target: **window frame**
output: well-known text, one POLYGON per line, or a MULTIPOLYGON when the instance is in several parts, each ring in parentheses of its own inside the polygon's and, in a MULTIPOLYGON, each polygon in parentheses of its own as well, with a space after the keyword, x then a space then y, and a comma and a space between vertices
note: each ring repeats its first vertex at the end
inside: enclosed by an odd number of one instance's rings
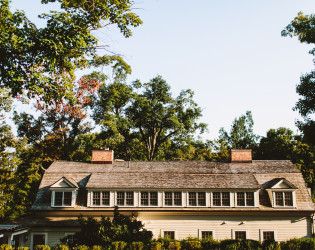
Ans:
POLYGON ((259 230, 260 234, 259 232, 260 240, 262 242, 264 241, 263 237, 264 238, 263 236, 264 232, 273 232, 274 234, 274 240, 277 241, 277 235, 276 230, 272 229, 261 229, 259 230))
POLYGON ((110 207, 111 205, 111 192, 108 190, 95 190, 90 192, 90 206, 93 207, 110 207), (93 204, 94 197, 94 193, 96 193, 99 192, 100 194, 100 205, 97 205, 93 204), (104 192, 108 193, 109 197, 108 199, 109 201, 108 205, 105 204, 104 206, 103 201, 103 194, 104 192))
POLYGON ((219 208, 221 207, 225 208, 223 207, 232 207, 232 200, 231 202, 232 193, 229 191, 212 191, 211 194, 211 202, 210 206, 213 207, 219 208), (228 193, 229 195, 229 204, 228 206, 224 205, 222 205, 223 202, 221 201, 223 200, 222 193, 228 193), (214 193, 220 193, 220 203, 221 205, 220 206, 216 205, 215 206, 213 200, 214 198, 214 193))
POLYGON ((187 207, 207 207, 207 194, 209 194, 205 191, 187 191, 186 200, 187 207), (196 195, 196 199, 195 197, 196 203, 196 205, 192 205, 188 204, 190 203, 190 193, 195 193, 196 195), (200 205, 199 202, 199 193, 204 193, 205 197, 204 195, 204 205, 200 205))
POLYGON ((255 192, 253 191, 239 191, 235 192, 235 207, 255 207, 256 201, 255 196, 255 192), (239 205, 238 202, 238 193, 243 193, 244 195, 244 205, 239 205), (253 205, 247 205, 247 193, 251 193, 253 196, 253 205))
POLYGON ((44 235, 45 237, 45 245, 47 245, 48 241, 48 233, 46 232, 32 232, 31 234, 31 238, 30 249, 34 249, 35 246, 33 246, 34 236, 35 235, 44 235))
POLYGON ((213 229, 198 229, 198 236, 199 240, 202 240, 202 233, 205 232, 212 232, 212 239, 215 239, 215 230, 213 229))
POLYGON ((135 205, 135 191, 127 191, 121 190, 123 191, 115 191, 115 205, 121 207, 134 207, 135 205), (118 193, 124 193, 124 205, 122 205, 118 204, 117 199, 118 201, 118 193), (132 193, 133 196, 132 199, 133 204, 132 205, 128 204, 127 203, 127 193, 132 193))
MULTIPOLYGON (((165 232, 174 232, 174 240, 178 239, 177 238, 177 231, 173 229, 162 229, 161 232, 161 236, 162 234, 164 239, 165 237, 165 232)), ((170 240, 172 240, 171 238, 170 240)))
POLYGON ((163 207, 183 207, 183 191, 163 191, 163 207), (165 198, 165 194, 167 193, 172 193, 172 205, 166 205, 165 198), (175 205, 175 197, 174 193, 180 193, 181 197, 180 196, 181 204, 179 205, 175 205))
POLYGON ((238 229, 232 229, 232 239, 236 239, 236 232, 245 232, 245 239, 249 239, 248 230, 238 229))
POLYGON ((273 190, 272 193, 273 207, 282 208, 291 208, 296 207, 295 202, 295 190, 273 190), (285 200, 285 193, 291 193, 292 203, 292 205, 286 205, 285 200), (282 197, 283 205, 277 205, 276 200, 276 193, 282 193, 282 197))
POLYGON ((64 190, 66 189, 58 190, 54 189, 53 191, 52 189, 51 206, 52 207, 74 207, 75 203, 76 193, 76 191, 72 189, 73 190, 64 190), (69 205, 64 205, 64 193, 71 193, 71 204, 69 205), (55 204, 56 198, 56 192, 61 192, 62 194, 62 203, 61 205, 57 205, 55 204))
POLYGON ((140 191, 139 194, 139 202, 138 200, 139 207, 158 207, 159 205, 159 192, 157 191, 140 191), (142 205, 142 193, 148 193, 148 205, 142 205), (156 205, 151 205, 151 193, 156 193, 156 198, 157 202, 156 205))

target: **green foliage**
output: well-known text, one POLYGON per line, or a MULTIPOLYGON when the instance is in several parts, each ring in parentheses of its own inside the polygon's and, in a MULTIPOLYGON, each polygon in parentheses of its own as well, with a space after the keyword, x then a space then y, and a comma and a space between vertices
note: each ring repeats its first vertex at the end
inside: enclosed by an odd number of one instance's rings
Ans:
MULTIPOLYGON (((138 16, 132 12, 133 1, 128 0, 118 1, 105 1, 43 0, 42 3, 59 2, 61 10, 43 14, 38 17, 46 21, 46 26, 39 28, 27 18, 22 11, 10 12, 10 0, 0 0, 1 7, 0 24, 0 49, 1 53, 0 64, 0 87, 6 87, 11 90, 13 96, 26 95, 31 98, 38 97, 45 101, 60 100, 65 96, 68 100, 75 99, 72 92, 74 86, 75 70, 87 68, 96 63, 110 64, 114 61, 122 66, 121 57, 104 55, 100 58, 97 53, 97 49, 103 48, 107 45, 99 45, 98 40, 93 34, 94 31, 108 25, 115 25, 126 38, 132 35, 130 27, 136 27, 142 23, 138 16)), ((118 71, 120 68, 115 66, 118 71)))
POLYGON ((131 247, 132 250, 141 250, 145 247, 144 246, 143 242, 132 242, 131 247))
POLYGON ((103 250, 102 246, 96 245, 95 245, 90 249, 93 250, 103 250))
POLYGON ((125 248, 127 245, 127 243, 123 241, 114 241, 113 243, 112 241, 112 246, 114 250, 121 250, 125 249, 125 248))
POLYGON ((29 250, 29 248, 27 247, 17 247, 16 250, 29 250))
POLYGON ((180 250, 181 249, 181 245, 180 242, 176 241, 170 241, 168 247, 169 250, 180 250))
POLYGON ((181 249, 190 250, 202 249, 202 245, 200 241, 194 240, 185 240, 181 241, 181 249))
POLYGON ((162 248, 162 243, 157 241, 152 241, 150 244, 150 249, 153 250, 161 250, 162 248))
POLYGON ((73 250, 89 250, 90 248, 88 246, 84 245, 78 245, 74 247, 73 246, 73 250))
POLYGON ((265 240, 262 244, 262 249, 265 250, 280 250, 281 248, 279 243, 274 240, 270 239, 269 240, 265 240))
POLYGON ((55 247, 54 250, 69 250, 69 247, 66 245, 59 245, 55 247))
POLYGON ((284 242, 281 242, 281 249, 284 250, 300 249, 305 250, 311 249, 315 249, 315 239, 313 238, 311 239, 292 239, 288 241, 284 242))
POLYGON ((210 237, 210 238, 205 239, 201 240, 202 249, 206 250, 207 249, 219 249, 220 245, 220 242, 215 240, 214 239, 210 237))
POLYGON ((0 246, 0 250, 13 250, 13 247, 11 245, 3 244, 1 245, 0 246))
POLYGON ((173 98, 170 91, 170 87, 161 76, 157 76, 147 83, 142 84, 138 80, 131 86, 117 82, 107 85, 102 86, 99 92, 99 96, 96 101, 94 107, 94 118, 96 122, 102 126, 103 130, 109 137, 114 136, 119 140, 116 145, 125 151, 125 159, 129 160, 134 156, 131 156, 140 150, 138 146, 135 151, 130 151, 133 147, 140 144, 142 148, 140 148, 147 160, 151 161, 156 159, 162 149, 171 139, 172 143, 181 142, 189 143, 197 130, 204 131, 207 125, 196 122, 201 116, 201 110, 193 100, 193 92, 190 90, 183 90, 178 97, 173 98))
MULTIPOLYGON (((112 242, 125 242, 130 245, 134 242, 141 242, 146 245, 149 243, 152 238, 152 232, 145 229, 141 221, 135 220, 128 216, 122 215, 118 212, 118 208, 116 206, 113 219, 102 217, 100 222, 90 216, 86 219, 80 216, 78 220, 81 226, 81 231, 76 233, 74 237, 76 244, 84 244, 90 247, 97 245, 104 247, 108 246, 112 244, 112 242)), ((63 243, 67 243, 66 237, 61 240, 63 243)))
POLYGON ((34 250, 50 250, 51 249, 50 246, 44 245, 36 245, 34 248, 34 250))

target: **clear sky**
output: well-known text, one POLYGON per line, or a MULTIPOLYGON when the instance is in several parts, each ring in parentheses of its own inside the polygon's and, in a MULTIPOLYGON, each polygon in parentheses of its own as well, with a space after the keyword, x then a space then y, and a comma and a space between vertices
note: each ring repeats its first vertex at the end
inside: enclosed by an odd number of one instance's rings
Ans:
MULTIPOLYGON (((110 50, 123 55, 126 61, 131 65, 133 72, 128 81, 138 79, 145 82, 159 74, 170 84, 173 94, 177 96, 181 89, 191 88, 195 93, 194 99, 203 110, 203 117, 201 121, 208 124, 209 133, 203 136, 206 140, 217 138, 219 127, 225 127, 228 131, 234 118, 244 114, 248 110, 252 111, 255 124, 255 133, 264 136, 269 128, 288 127, 296 131, 294 123, 300 116, 291 109, 299 98, 294 89, 299 82, 301 74, 308 72, 313 68, 312 57, 308 52, 312 46, 300 43, 296 38, 281 37, 281 32, 300 11, 306 14, 314 13, 315 7, 315 0, 220 0, 196 0, 192 1, 184 0, 144 0, 135 2, 135 10, 143 21, 143 25, 133 30, 133 37, 126 39, 112 27, 95 33, 101 44, 108 44, 110 50)), ((43 8, 38 0, 13 0, 13 9, 17 8, 25 11, 32 20, 37 23, 36 15, 50 8, 51 4, 43 8)))

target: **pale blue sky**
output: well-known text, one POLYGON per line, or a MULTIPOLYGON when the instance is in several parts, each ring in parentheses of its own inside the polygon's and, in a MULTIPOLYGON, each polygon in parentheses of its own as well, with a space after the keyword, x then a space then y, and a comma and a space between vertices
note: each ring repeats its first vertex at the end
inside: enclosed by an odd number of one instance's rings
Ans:
MULTIPOLYGON (((136 11, 144 22, 142 26, 135 29, 131 38, 125 39, 113 27, 95 33, 101 44, 106 44, 110 46, 110 50, 123 55, 127 62, 131 65, 133 72, 128 81, 139 79, 144 82, 160 74, 171 86, 173 93, 177 95, 181 89, 191 88, 195 93, 195 100, 203 110, 203 117, 201 121, 208 124, 209 133, 202 137, 209 139, 217 138, 219 128, 224 127, 229 130, 232 120, 249 110, 253 113, 255 125, 255 132, 260 135, 264 135, 268 129, 282 126, 291 128, 296 132, 294 121, 299 118, 298 113, 291 110, 299 96, 295 92, 295 88, 301 74, 309 71, 313 68, 312 57, 308 52, 312 46, 300 44, 296 38, 281 37, 281 31, 296 16, 299 11, 309 14, 314 12, 315 6, 315 0, 260 0, 223 0, 219 1, 207 0, 197 0, 193 1, 181 0, 144 0, 135 2, 136 11)), ((13 8, 25 10, 26 14, 36 23, 36 14, 45 11, 40 5, 40 0, 13 0, 13 8)))

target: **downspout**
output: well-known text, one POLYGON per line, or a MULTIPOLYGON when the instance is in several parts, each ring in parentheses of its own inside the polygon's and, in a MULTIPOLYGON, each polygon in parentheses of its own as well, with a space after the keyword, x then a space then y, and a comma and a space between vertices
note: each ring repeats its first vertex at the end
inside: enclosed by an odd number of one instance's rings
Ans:
POLYGON ((312 235, 313 240, 315 236, 314 218, 314 211, 313 214, 311 216, 311 221, 312 235))

